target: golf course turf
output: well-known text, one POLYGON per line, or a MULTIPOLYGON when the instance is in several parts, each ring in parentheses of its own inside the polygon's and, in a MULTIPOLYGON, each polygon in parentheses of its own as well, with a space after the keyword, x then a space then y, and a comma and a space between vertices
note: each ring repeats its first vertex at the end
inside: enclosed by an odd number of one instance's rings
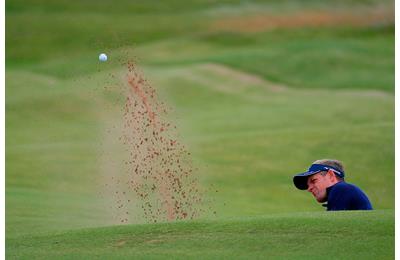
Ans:
POLYGON ((316 1, 170 1, 166 3, 121 1, 117 4, 105 1, 93 4, 89 1, 13 1, 6 1, 6 254, 9 259, 166 258, 230 259, 234 258, 321 259, 392 259, 394 255, 394 30, 393 1, 335 1, 331 3, 316 1), (126 83, 127 61, 133 61, 170 110, 168 121, 177 126, 180 141, 190 153, 204 197, 203 204, 205 210, 198 219, 164 223, 150 224, 139 210, 132 205, 128 224, 122 226, 115 202, 118 185, 110 186, 111 179, 123 178, 124 171, 120 163, 125 157, 118 142, 126 83), (308 192, 296 190, 292 182, 292 176, 307 169, 312 162, 324 158, 334 158, 344 161, 347 181, 360 187, 369 197, 375 210, 370 212, 326 212, 308 192), (97 56, 106 52, 109 61, 100 63, 97 56))
POLYGON ((144 258, 149 257, 155 259, 171 258, 178 259, 196 258, 207 259, 256 258, 264 259, 266 255, 270 259, 318 259, 322 257, 328 259, 392 259, 394 255, 394 211, 372 211, 374 212, 301 213, 228 219, 223 220, 186 222, 107 227, 33 236, 27 236, 21 241, 17 239, 8 240, 9 257, 38 259, 49 258, 66 259, 75 258, 95 259, 124 258, 144 258))

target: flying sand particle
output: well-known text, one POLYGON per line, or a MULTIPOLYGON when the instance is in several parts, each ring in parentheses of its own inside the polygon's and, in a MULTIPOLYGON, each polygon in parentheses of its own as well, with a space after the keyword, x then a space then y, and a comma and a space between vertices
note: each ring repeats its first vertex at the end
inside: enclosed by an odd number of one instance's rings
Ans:
MULTIPOLYGON (((127 67, 124 104, 121 109, 122 113, 123 125, 122 134, 117 139, 125 148, 127 158, 124 162, 126 169, 125 175, 112 180, 119 185, 121 193, 115 192, 118 196, 128 197, 127 203, 137 205, 142 209, 142 213, 149 222, 168 221, 198 217, 202 211, 203 195, 199 188, 199 183, 195 175, 198 171, 193 166, 191 154, 178 138, 177 127, 168 120, 170 108, 163 102, 159 100, 156 90, 143 77, 138 71, 134 62, 130 61, 125 63, 127 67)), ((119 208, 130 210, 129 206, 118 203, 119 208)), ((124 217, 121 222, 129 222, 124 217)), ((120 214, 129 214, 129 211, 125 211, 120 214)))

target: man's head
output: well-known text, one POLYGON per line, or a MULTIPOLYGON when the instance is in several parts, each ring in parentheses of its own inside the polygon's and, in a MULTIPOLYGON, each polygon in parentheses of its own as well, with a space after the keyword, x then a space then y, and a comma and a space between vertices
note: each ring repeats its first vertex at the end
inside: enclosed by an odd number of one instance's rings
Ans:
POLYGON ((303 190, 307 190, 312 193, 318 202, 325 202, 327 199, 327 188, 328 188, 337 183, 344 180, 344 168, 341 162, 337 160, 324 159, 322 160, 318 160, 313 163, 307 172, 295 175, 293 179, 295 186, 299 189, 303 190))

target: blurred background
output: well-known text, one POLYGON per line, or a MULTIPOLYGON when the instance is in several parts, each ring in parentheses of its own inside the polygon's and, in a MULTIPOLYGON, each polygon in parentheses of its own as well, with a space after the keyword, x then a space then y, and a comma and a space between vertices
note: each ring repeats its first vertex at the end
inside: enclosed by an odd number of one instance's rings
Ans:
POLYGON ((202 187, 207 190, 206 201, 213 209, 202 218, 222 218, 324 210, 309 193, 296 190, 292 183, 292 176, 307 169, 314 160, 333 157, 344 162, 348 182, 356 184, 367 193, 375 209, 394 209, 394 1, 357 0, 319 1, 315 0, 259 1, 230 0, 220 1, 92 1, 6 0, 6 235, 10 237, 40 232, 119 224, 104 188, 108 176, 118 174, 116 138, 108 132, 118 118, 118 91, 113 92, 113 85, 123 86, 122 78, 113 76, 127 71, 123 61, 134 60, 152 86, 173 110, 170 114, 172 122, 177 125, 181 140, 191 152, 202 187), (108 63, 99 63, 98 54, 108 53, 108 63))

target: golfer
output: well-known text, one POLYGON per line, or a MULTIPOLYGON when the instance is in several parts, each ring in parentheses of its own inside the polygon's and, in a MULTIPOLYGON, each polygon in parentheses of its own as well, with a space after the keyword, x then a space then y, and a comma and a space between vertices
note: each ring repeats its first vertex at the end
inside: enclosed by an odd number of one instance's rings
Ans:
POLYGON ((327 204, 323 204, 323 206, 327 207, 327 211, 352 210, 372 210, 372 206, 367 196, 361 189, 354 185, 345 182, 344 179, 345 175, 344 168, 341 162, 337 160, 324 159, 315 161, 308 170, 307 172, 301 173, 294 176, 293 179, 294 184, 298 189, 310 191, 319 203, 327 202, 327 204))

